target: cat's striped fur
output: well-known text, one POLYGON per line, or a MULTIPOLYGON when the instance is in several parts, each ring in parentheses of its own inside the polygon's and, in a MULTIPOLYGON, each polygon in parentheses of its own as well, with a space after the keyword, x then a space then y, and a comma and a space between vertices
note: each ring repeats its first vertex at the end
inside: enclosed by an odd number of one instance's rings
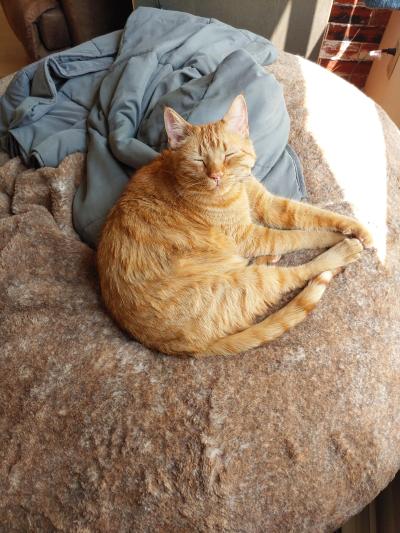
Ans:
POLYGON ((247 112, 244 97, 238 96, 224 119, 215 123, 199 126, 192 126, 170 108, 165 109, 165 119, 170 147, 153 162, 137 171, 121 197, 108 216, 98 248, 98 266, 102 294, 105 304, 119 325, 144 344, 168 354, 189 354, 195 356, 235 354, 273 340, 303 320, 319 300, 336 269, 357 260, 362 249, 361 241, 368 247, 372 242, 367 230, 354 219, 298 202, 271 195, 250 173, 256 158, 248 133, 247 112), (325 248, 335 245, 308 263, 293 267, 271 265, 282 254, 305 248, 325 248), (310 283, 287 305, 261 322, 256 321, 288 291, 304 286, 311 279, 310 283), (345 235, 356 237, 346 240, 345 235))

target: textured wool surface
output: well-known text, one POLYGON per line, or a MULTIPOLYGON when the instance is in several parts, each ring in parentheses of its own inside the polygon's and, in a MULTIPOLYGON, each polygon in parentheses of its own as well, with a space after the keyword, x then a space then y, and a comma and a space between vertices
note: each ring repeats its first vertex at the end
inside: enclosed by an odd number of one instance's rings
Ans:
MULTIPOLYGON (((291 142, 302 159, 310 202, 360 217, 377 237, 378 251, 370 250, 333 280, 316 310, 306 321, 271 344, 236 357, 199 360, 169 357, 150 351, 121 332, 103 309, 98 289, 94 252, 79 240, 71 225, 72 195, 84 172, 84 155, 74 153, 56 169, 27 170, 18 160, 0 156, 0 423, 0 531, 133 532, 330 532, 375 497, 391 480, 400 466, 400 134, 388 117, 357 89, 314 64, 284 53, 271 69, 283 84, 292 124, 291 142)), ((310 255, 294 253, 288 262, 300 262, 310 255)))

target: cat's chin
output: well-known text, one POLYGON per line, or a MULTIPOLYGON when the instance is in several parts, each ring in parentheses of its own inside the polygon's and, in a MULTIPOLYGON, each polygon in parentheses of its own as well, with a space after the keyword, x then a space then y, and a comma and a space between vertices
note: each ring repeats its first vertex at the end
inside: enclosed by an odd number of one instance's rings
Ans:
POLYGON ((232 187, 232 185, 230 184, 219 184, 221 185, 216 185, 209 189, 209 192, 214 195, 223 195, 230 191, 232 187))

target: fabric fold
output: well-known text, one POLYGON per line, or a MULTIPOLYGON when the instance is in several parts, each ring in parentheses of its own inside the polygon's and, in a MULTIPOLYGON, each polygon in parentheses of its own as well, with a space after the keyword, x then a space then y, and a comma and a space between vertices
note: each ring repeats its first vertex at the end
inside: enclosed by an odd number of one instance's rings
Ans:
POLYGON ((163 109, 168 104, 190 122, 197 124, 220 120, 236 95, 244 94, 249 110, 250 132, 258 158, 253 174, 272 192, 298 199, 304 198, 305 189, 300 163, 287 146, 290 124, 281 86, 263 67, 276 61, 277 52, 269 41, 248 31, 236 29, 217 20, 194 16, 187 13, 140 7, 130 16, 123 31, 105 35, 29 66, 17 75, 0 102, 0 147, 22 158, 24 163, 42 166, 57 166, 65 156, 74 152, 87 152, 87 175, 76 194, 73 207, 74 224, 81 237, 92 246, 96 245, 106 215, 121 193, 133 171, 152 161, 167 144, 163 121, 163 109))

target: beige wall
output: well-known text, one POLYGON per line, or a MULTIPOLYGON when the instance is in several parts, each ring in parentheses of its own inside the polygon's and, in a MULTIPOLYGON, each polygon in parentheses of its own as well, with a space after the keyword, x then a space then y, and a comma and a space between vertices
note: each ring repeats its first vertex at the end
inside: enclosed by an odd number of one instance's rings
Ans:
POLYGON ((269 38, 279 48, 306 57, 315 61, 317 60, 323 34, 327 24, 333 0, 133 0, 134 6, 147 6, 184 11, 206 17, 214 17, 236 27, 244 28, 269 38))
MULTIPOLYGON (((396 124, 400 127, 400 57, 390 78, 388 78, 387 71, 387 66, 392 56, 385 56, 381 60, 375 59, 365 86, 365 93, 372 98, 383 107, 396 124)), ((400 38, 400 11, 394 11, 390 19, 382 40, 380 47, 383 48, 395 47, 397 42, 400 38)))

